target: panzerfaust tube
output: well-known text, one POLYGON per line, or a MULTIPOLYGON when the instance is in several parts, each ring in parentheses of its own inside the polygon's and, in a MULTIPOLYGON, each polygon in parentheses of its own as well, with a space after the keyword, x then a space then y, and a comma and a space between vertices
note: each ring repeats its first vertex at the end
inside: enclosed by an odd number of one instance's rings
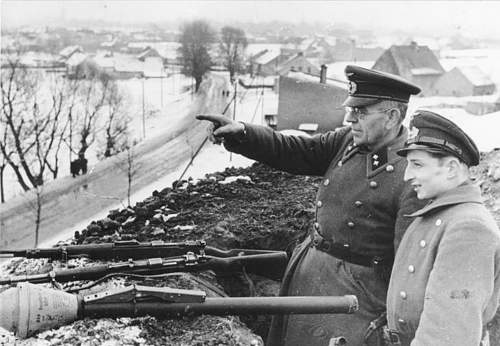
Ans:
POLYGON ((357 310, 357 300, 355 296, 349 295, 347 296, 326 296, 322 297, 312 296, 280 297, 249 297, 211 298, 206 298, 205 302, 195 303, 159 303, 141 302, 111 303, 83 305, 83 317, 128 317, 148 315, 159 317, 194 315, 206 314, 219 315, 238 315, 255 314, 259 315, 290 314, 345 314, 352 313, 357 310))
POLYGON ((150 315, 158 317, 165 317, 206 314, 223 315, 268 314, 307 314, 350 313, 355 312, 358 308, 358 303, 355 296, 295 297, 261 297, 205 298, 204 291, 181 290, 162 288, 151 288, 143 287, 136 290, 136 286, 84 296, 80 296, 28 283, 22 283, 15 287, 10 288, 0 294, 0 327, 16 333, 20 337, 24 338, 44 330, 58 327, 85 317, 97 318, 102 317, 128 317, 150 315))

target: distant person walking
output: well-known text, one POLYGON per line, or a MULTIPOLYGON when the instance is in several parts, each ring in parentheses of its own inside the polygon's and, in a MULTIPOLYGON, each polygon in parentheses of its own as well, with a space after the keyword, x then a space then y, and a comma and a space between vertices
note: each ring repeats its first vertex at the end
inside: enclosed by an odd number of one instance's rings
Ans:
POLYGON ((393 263, 394 249, 410 221, 403 216, 418 209, 419 203, 413 190, 402 180, 407 161, 395 153, 407 140, 407 130, 402 124, 410 97, 420 92, 418 87, 396 76, 355 66, 347 66, 345 72, 349 82, 349 95, 344 104, 348 126, 309 138, 284 135, 269 128, 235 121, 220 115, 199 115, 197 119, 210 121, 214 124, 213 137, 223 140, 226 148, 279 169, 296 174, 323 176, 317 192, 315 219, 310 236, 295 249, 282 282, 281 295, 310 295, 321 296, 355 294, 360 302, 360 310, 352 315, 294 315, 274 318, 266 345, 308 346, 325 345, 342 337, 347 340, 348 345, 378 345, 376 334, 369 331, 370 322, 384 312, 390 271, 393 263))

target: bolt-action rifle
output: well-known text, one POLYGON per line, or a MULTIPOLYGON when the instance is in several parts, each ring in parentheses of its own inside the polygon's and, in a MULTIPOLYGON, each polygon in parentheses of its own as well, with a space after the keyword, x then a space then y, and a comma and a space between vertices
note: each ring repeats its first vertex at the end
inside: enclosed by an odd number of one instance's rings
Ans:
POLYGON ((27 283, 21 283, 0 293, 0 327, 14 332, 20 337, 27 337, 43 330, 57 327, 85 317, 131 317, 149 315, 161 318, 206 314, 222 315, 271 314, 312 314, 335 313, 352 313, 358 310, 358 302, 356 296, 303 296, 281 297, 249 297, 207 298, 204 291, 149 287, 135 285, 84 296, 72 294, 27 283))
POLYGON ((10 285, 22 282, 38 283, 78 281, 83 280, 96 280, 110 274, 126 274, 153 275, 177 272, 197 272, 207 270, 211 270, 221 274, 240 272, 244 270, 248 273, 256 274, 273 279, 281 279, 288 261, 287 252, 273 252, 262 254, 237 256, 224 258, 206 255, 199 255, 190 252, 182 256, 166 258, 152 258, 144 260, 128 261, 95 265, 86 267, 56 270, 41 274, 23 275, 0 278, 0 285, 10 285))
POLYGON ((0 250, 0 258, 20 257, 31 258, 45 258, 56 260, 66 261, 69 259, 86 257, 90 259, 109 260, 119 260, 157 258, 169 257, 182 255, 188 252, 220 257, 231 257, 241 255, 250 255, 270 253, 275 252, 267 250, 239 249, 223 250, 213 247, 207 246, 205 241, 199 240, 194 241, 174 242, 153 241, 149 242, 139 242, 136 240, 130 240, 126 241, 119 241, 107 243, 76 245, 61 246, 50 248, 36 248, 13 250, 15 249, 0 250))

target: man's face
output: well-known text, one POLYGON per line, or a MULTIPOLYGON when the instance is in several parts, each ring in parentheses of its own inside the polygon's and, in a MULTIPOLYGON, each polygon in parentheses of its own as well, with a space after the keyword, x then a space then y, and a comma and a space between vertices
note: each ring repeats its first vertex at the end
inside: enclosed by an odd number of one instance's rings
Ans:
POLYGON ((368 147, 374 147, 383 142, 385 137, 387 134, 387 130, 385 126, 387 122, 387 111, 391 109, 383 108, 383 104, 377 104, 361 107, 346 107, 346 121, 349 122, 352 129, 353 138, 355 145, 364 145, 368 147))
POLYGON ((426 199, 433 198, 441 194, 447 190, 449 182, 447 178, 448 174, 448 170, 443 160, 432 156, 427 152, 423 150, 412 150, 407 153, 407 166, 405 171, 404 180, 409 181, 411 185, 416 192, 419 199, 426 199))

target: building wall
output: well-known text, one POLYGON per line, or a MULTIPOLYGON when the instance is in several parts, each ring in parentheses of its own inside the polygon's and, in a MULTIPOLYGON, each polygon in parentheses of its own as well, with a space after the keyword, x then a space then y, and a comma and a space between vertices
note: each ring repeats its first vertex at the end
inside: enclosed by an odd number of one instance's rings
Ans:
POLYGON ((429 96, 433 95, 434 85, 435 87, 436 82, 439 78, 439 75, 423 75, 419 76, 414 76, 409 78, 405 77, 404 78, 420 87, 422 91, 421 92, 418 96, 429 96))
POLYGON ((388 50, 379 57, 372 68, 373 69, 393 74, 398 75, 412 83, 418 85, 422 90, 419 96, 428 96, 433 95, 434 89, 434 85, 441 75, 420 75, 416 76, 412 75, 411 70, 411 66, 397 66, 396 63, 389 50, 388 50))
POLYGON ((344 107, 341 106, 347 96, 347 86, 346 89, 326 84, 319 83, 319 76, 317 83, 305 81, 293 78, 280 76, 279 81, 279 99, 277 121, 278 119, 277 130, 292 129, 298 129, 299 125, 303 123, 314 123, 318 124, 318 132, 323 132, 334 129, 342 125, 344 117, 344 107))
POLYGON ((471 96, 473 93, 473 86, 457 69, 453 69, 442 75, 439 79, 438 79, 433 87, 433 94, 441 96, 454 96, 458 97, 467 96, 471 96))
POLYGON ((496 91, 496 87, 494 84, 490 84, 488 85, 474 86, 473 89, 473 96, 484 95, 491 95, 495 93, 496 91))
POLYGON ((498 103, 482 102, 473 101, 469 101, 471 102, 467 102, 465 109, 467 112, 476 115, 482 115, 499 111, 500 109, 500 104, 498 103))
POLYGON ((279 64, 279 60, 280 59, 276 58, 266 64, 263 64, 257 65, 256 75, 266 76, 277 75, 278 68, 279 64))
POLYGON ((291 61, 285 63, 280 65, 279 74, 283 75, 291 71, 295 71, 318 75, 320 71, 319 68, 310 63, 304 56, 298 56, 291 61))

